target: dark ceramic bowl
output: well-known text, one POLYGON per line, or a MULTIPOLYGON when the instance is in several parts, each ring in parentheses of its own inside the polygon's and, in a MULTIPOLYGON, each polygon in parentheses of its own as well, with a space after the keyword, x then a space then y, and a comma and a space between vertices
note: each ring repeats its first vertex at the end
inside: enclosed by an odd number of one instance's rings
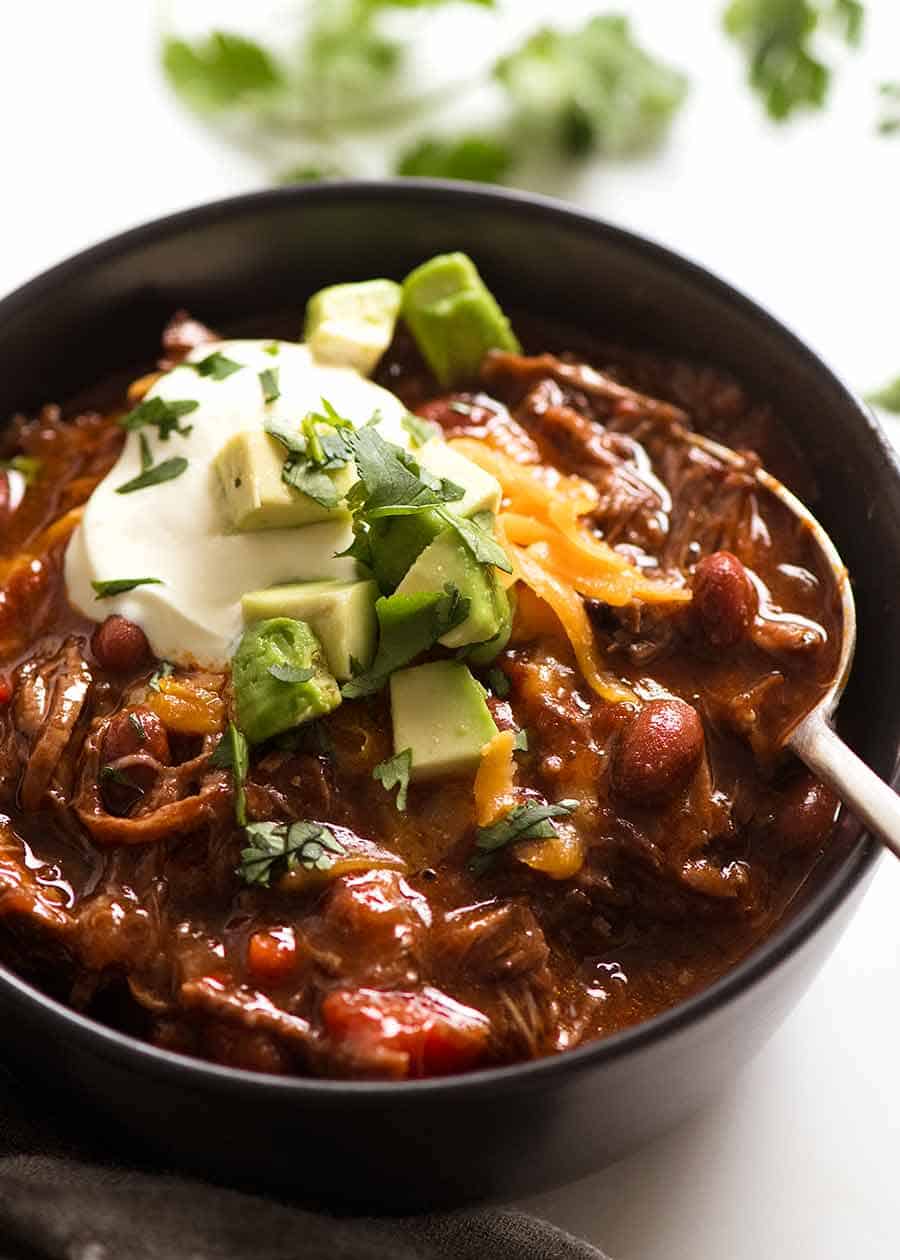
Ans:
MULTIPOLYGON (((0 302, 0 416, 62 398, 148 357, 169 314, 181 305, 214 324, 294 306, 324 283, 384 274, 398 276, 430 254, 459 248, 472 254, 502 301, 731 368, 754 393, 772 401, 811 463, 823 492, 819 511, 855 578, 860 650, 840 714, 843 733, 878 773, 893 778, 900 741, 900 482, 894 457, 872 418, 826 366, 770 315, 706 272, 653 244, 554 203, 456 185, 408 181, 382 184, 335 184, 268 192, 206 206, 141 227, 77 256, 0 302)), ((382 1211, 521 1194, 585 1174, 673 1124, 730 1081, 794 1005, 827 956, 858 903, 878 849, 849 819, 829 854, 772 938, 709 989, 645 1024, 555 1058, 443 1080, 394 1084, 352 1083, 258 1076, 162 1052, 91 1022, 42 995, 13 974, 0 971, 3 1042, 14 1061, 89 1110, 88 1129, 108 1140, 124 1134, 132 1152, 149 1149, 215 1177, 294 1189, 337 1205, 365 1203, 382 1211)))

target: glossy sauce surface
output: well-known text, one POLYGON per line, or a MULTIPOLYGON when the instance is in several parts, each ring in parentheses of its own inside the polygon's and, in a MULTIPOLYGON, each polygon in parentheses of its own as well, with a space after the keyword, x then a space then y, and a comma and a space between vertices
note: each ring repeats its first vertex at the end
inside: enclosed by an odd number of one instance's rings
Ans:
MULTIPOLYGON (((753 448, 767 467, 808 500, 815 490, 768 409, 719 372, 594 341, 535 323, 527 332, 528 356, 489 355, 478 381, 454 395, 440 394, 409 345, 399 337, 377 377, 412 409, 441 425, 447 437, 475 440, 527 467, 549 467, 590 480, 599 496, 591 527, 648 574, 674 577, 694 593, 687 606, 588 604, 593 633, 607 668, 632 688, 638 703, 609 703, 588 687, 556 615, 523 586, 510 643, 494 664, 492 709, 499 728, 526 731, 528 748, 515 754, 514 802, 577 800, 555 839, 511 845, 484 873, 471 871, 476 822, 471 778, 412 786, 403 814, 371 773, 392 751, 386 697, 348 702, 296 738, 255 750, 247 792, 251 819, 326 821, 370 858, 320 877, 288 878, 272 889, 247 887, 236 874, 244 838, 234 823, 231 776, 208 764, 231 706, 228 675, 180 669, 161 683, 145 641, 130 623, 95 624, 67 606, 61 575, 63 551, 81 505, 117 457, 123 438, 116 414, 45 412, 6 430, 4 455, 36 455, 42 472, 14 511, 0 493, 0 910, 4 957, 67 1002, 163 1046, 258 1070, 391 1079, 439 1074, 551 1054, 647 1018, 711 982, 770 931, 826 846, 837 810, 834 798, 777 748, 785 728, 823 695, 835 670, 840 632, 837 594, 807 531, 753 481, 672 438, 673 413, 736 448, 753 448)), ((175 362, 205 331, 181 321, 167 331, 166 358, 175 362)))

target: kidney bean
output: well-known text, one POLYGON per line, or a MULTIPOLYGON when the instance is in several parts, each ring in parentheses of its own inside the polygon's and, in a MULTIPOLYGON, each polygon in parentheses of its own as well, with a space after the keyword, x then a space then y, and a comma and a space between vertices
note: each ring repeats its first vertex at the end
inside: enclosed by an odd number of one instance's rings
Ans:
MULTIPOLYGON (((123 709, 112 717, 104 734, 101 751, 104 768, 122 758, 138 754, 145 754, 164 764, 169 764, 171 756, 167 733, 159 718, 146 707, 123 709)), ((121 778, 115 773, 106 772, 102 780, 104 801, 112 813, 125 813, 139 798, 153 787, 157 773, 151 765, 136 764, 123 767, 120 772, 121 778)))
POLYGON ((822 846, 832 831, 839 800, 830 789, 810 775, 804 774, 793 781, 785 790, 775 812, 774 831, 782 849, 787 852, 797 852, 822 846))
POLYGON ((704 734, 701 720, 694 707, 679 699, 660 699, 649 702, 632 720, 619 741, 613 760, 613 785, 618 794, 634 804, 660 804, 674 797, 687 785, 695 770, 703 750, 704 734))
POLYGON ((758 603, 757 595, 745 568, 739 559, 729 552, 721 551, 704 557, 696 566, 692 582, 694 613, 707 640, 713 645, 719 647, 734 646, 744 637, 756 614, 758 603))
POLYGON ((92 637, 91 646, 98 663, 105 669, 115 673, 125 673, 136 669, 150 658, 150 647, 145 634, 139 626, 118 614, 113 614, 97 627, 92 637))

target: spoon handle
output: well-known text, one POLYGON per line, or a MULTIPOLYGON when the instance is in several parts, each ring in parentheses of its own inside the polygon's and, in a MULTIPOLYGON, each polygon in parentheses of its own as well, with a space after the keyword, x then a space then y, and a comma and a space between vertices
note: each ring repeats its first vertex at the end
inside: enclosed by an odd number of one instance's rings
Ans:
POLYGON ((884 845, 900 859, 900 796, 868 767, 839 737, 821 713, 814 712, 795 728, 788 741, 789 746, 814 773, 834 790, 851 810, 884 845))

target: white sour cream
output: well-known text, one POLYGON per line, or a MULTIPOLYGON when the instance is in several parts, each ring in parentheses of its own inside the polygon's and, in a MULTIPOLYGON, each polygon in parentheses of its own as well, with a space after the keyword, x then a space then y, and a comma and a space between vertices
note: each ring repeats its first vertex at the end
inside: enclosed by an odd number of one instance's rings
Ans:
POLYGON ((188 460, 187 470, 176 479, 122 495, 115 490, 141 472, 139 433, 130 432, 118 462, 93 492, 66 554, 65 576, 70 603, 96 621, 115 612, 141 625, 156 656, 178 663, 218 668, 226 664, 242 628, 240 597, 248 591, 291 580, 355 577, 354 561, 334 554, 348 547, 353 535, 346 518, 300 528, 228 533, 213 460, 233 434, 263 427, 268 417, 296 424, 310 411, 321 411, 323 397, 358 428, 380 411, 379 432, 388 440, 408 448, 410 439, 400 422, 406 410, 394 395, 350 369, 318 364, 304 345, 278 341, 278 354, 267 352, 270 341, 241 340, 202 345, 188 357, 198 362, 216 351, 245 367, 222 380, 203 377, 190 367, 179 366, 160 379, 147 394, 170 401, 195 399, 199 406, 179 422, 193 427, 187 437, 174 433, 161 442, 156 428, 144 427, 155 465, 180 454, 188 460), (150 577, 162 582, 98 601, 91 582, 150 577), (277 367, 280 397, 267 407, 258 374, 277 367))

